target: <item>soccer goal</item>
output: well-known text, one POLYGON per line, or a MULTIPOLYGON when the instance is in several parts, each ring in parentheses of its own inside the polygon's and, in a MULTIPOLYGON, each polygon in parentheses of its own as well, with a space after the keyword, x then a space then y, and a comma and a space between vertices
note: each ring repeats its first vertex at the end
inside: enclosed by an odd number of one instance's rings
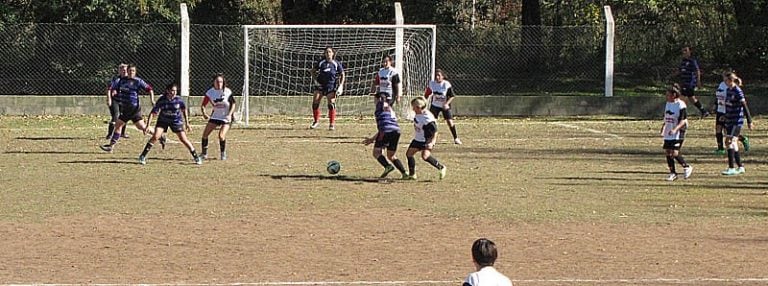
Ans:
MULTIPOLYGON (((402 101, 398 109, 404 116, 410 108, 406 101, 416 96, 422 95, 428 82, 433 76, 435 65, 436 26, 432 25, 245 25, 244 30, 244 74, 243 99, 239 113, 244 124, 248 126, 250 114, 281 114, 297 116, 309 116, 311 112, 311 102, 316 83, 311 74, 312 67, 323 58, 323 51, 327 46, 336 49, 336 60, 342 64, 346 78, 342 94, 337 97, 337 113, 342 116, 371 115, 373 108, 372 99, 369 95, 375 74, 381 66, 382 58, 388 54, 395 59, 395 66, 401 74, 402 101)), ((325 114, 325 98, 320 107, 325 114)))

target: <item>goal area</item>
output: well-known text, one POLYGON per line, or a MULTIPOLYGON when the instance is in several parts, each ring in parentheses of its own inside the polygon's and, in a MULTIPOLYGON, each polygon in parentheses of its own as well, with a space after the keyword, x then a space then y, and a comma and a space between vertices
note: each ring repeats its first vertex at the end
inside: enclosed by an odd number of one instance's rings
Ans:
MULTIPOLYGON (((422 95, 429 80, 433 78, 435 64, 436 26, 432 25, 244 25, 244 65, 243 98, 240 110, 240 120, 247 126, 251 114, 279 114, 295 116, 311 116, 312 95, 317 85, 310 71, 322 58, 324 50, 329 46, 336 51, 336 60, 342 64, 345 74, 345 81, 342 94, 337 97, 336 105, 337 113, 342 116, 353 116, 368 115, 374 111, 370 93, 375 74, 382 66, 383 57, 389 55, 394 59, 394 66, 400 72, 402 101, 396 108, 401 116, 407 116, 410 109, 407 101, 414 97, 422 95)), ((326 114, 326 100, 322 99, 321 110, 326 114)))

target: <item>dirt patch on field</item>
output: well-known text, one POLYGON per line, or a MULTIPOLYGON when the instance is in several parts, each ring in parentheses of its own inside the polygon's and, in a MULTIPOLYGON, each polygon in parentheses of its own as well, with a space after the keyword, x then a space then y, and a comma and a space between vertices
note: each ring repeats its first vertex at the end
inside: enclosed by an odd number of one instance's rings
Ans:
MULTIPOLYGON (((437 217, 406 210, 388 212, 322 213, 253 213, 241 218, 146 216, 57 217, 34 223, 0 222, 0 234, 4 240, 0 247, 0 283, 225 283, 279 281, 373 281, 460 280, 473 269, 469 248, 474 239, 483 236, 496 240, 501 252, 497 267, 514 279, 521 285, 552 284, 541 280, 560 279, 641 279, 672 278, 676 279, 717 278, 752 278, 765 276, 768 263, 768 235, 763 231, 767 225, 763 222, 740 225, 698 225, 568 224, 501 224, 478 220, 437 217)), ((645 281, 643 285, 664 284, 645 281)))

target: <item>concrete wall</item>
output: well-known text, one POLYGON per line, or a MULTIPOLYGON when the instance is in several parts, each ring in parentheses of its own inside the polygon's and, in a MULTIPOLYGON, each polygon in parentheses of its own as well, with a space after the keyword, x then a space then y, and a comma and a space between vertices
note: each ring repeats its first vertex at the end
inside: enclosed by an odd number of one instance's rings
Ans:
MULTIPOLYGON (((564 116, 587 115, 620 115, 643 118, 661 117, 665 99, 660 96, 613 97, 609 98, 602 97, 556 96, 467 96, 456 98, 453 105, 454 113, 460 116, 564 116)), ((6 96, 0 95, 0 115, 27 115, 108 114, 104 97, 100 96, 6 96)), ((768 113, 768 98, 755 96, 748 98, 750 109, 754 115, 768 113)), ((263 98, 251 97, 251 111, 253 115, 269 114, 270 109, 265 107, 263 98)), ((198 114, 201 97, 190 97, 187 102, 191 109, 192 114, 198 114)), ((298 111, 309 110, 307 104, 311 99, 298 100, 294 98, 290 101, 294 104, 302 104, 293 109, 298 111)), ((145 105, 143 108, 145 115, 150 108, 148 99, 142 99, 145 105)), ((712 98, 701 99, 706 106, 712 98)), ((691 105, 691 114, 698 114, 691 105)), ((273 103, 280 98, 269 98, 273 103)), ((307 114, 302 113, 295 115, 303 116, 307 114)))

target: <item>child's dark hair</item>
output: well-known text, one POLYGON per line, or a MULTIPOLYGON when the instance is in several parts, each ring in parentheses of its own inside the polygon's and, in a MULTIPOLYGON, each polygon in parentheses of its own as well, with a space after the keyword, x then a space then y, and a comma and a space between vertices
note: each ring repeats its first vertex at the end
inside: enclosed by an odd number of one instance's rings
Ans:
POLYGON ((223 73, 217 73, 215 74, 214 74, 213 78, 214 82, 217 78, 221 77, 223 82, 222 83, 222 89, 225 89, 227 87, 226 82, 226 78, 225 78, 223 73))
POLYGON ((175 87, 178 88, 178 85, 174 82, 172 82, 170 83, 165 86, 165 90, 167 91, 170 90, 175 87))
POLYGON ((481 267, 489 266, 493 266, 497 257, 497 249, 495 245, 491 240, 484 238, 480 238, 475 241, 472 246, 472 256, 474 261, 481 267))
POLYGON ((673 94, 675 98, 679 98, 681 94, 681 90, 679 84, 675 83, 668 87, 666 91, 673 94))

